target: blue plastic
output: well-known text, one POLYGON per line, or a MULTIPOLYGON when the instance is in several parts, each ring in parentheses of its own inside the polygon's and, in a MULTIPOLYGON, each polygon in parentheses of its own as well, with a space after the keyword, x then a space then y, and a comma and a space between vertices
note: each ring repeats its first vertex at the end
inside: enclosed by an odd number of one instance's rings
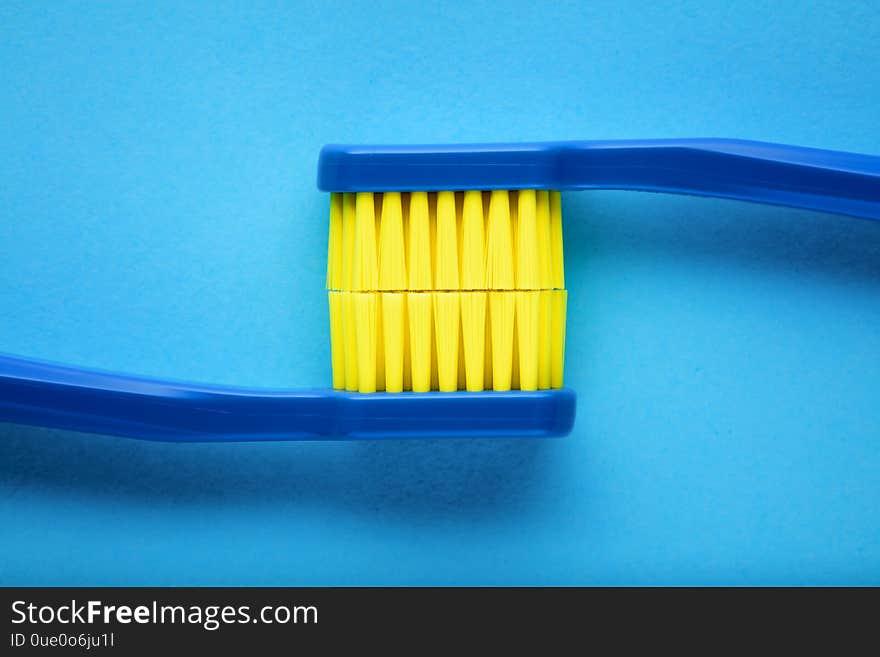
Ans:
POLYGON ((328 145, 323 148, 319 157, 318 188, 327 191, 385 191, 493 189, 554 189, 558 190, 623 189, 720 197, 817 210, 880 220, 880 157, 874 156, 734 139, 673 139, 669 140, 551 142, 510 144, 399 146, 328 145))
POLYGON ((365 394, 330 391, 263 391, 161 381, 70 367, 0 354, 0 421, 164 441, 223 441, 454 437, 551 437, 567 435, 572 428, 575 412, 575 393, 567 389, 530 392, 381 393, 365 394))
MULTIPOLYGON (((0 355, 0 420, 166 441, 219 441, 417 437, 564 436, 573 428, 576 395, 569 389, 543 391, 365 394, 321 390, 297 392, 262 391, 168 382, 101 372, 0 355)), ((804 208, 880 220, 880 157, 741 140, 715 139, 683 139, 679 140, 562 142, 515 144, 412 146, 324 146, 319 158, 318 187, 326 191, 454 190, 475 189, 624 189, 712 196, 804 208)))

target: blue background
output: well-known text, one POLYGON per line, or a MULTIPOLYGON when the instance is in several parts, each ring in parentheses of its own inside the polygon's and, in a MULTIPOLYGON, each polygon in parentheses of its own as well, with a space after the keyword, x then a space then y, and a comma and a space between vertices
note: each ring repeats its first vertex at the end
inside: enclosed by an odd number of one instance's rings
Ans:
MULTIPOLYGON (((561 441, 444 441, 319 444, 169 445, 0 424, 0 584, 880 584, 880 223, 728 201, 620 192, 591 192, 564 196, 567 283, 570 297, 566 382, 579 392, 579 417, 573 435, 561 441)), ((309 387, 329 383, 329 360, 324 286, 328 198, 315 190, 316 154, 324 142, 431 142, 646 137, 729 136, 880 154, 880 20, 873 2, 468 2, 450 3, 2 3, 0 17, 0 351, 159 377, 269 387, 309 387)))

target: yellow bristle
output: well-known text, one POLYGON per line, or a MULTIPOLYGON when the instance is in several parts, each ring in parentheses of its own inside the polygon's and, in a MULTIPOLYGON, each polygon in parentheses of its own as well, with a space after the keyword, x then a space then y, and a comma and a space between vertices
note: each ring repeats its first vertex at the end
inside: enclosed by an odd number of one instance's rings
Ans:
MULTIPOLYGON (((437 335, 432 322, 430 356, 431 360, 430 365, 430 370, 431 374, 430 379, 430 390, 435 391, 439 391, 438 359, 437 342, 437 335)), ((433 317, 433 299, 432 301, 432 319, 433 317)))
MULTIPOLYGON (((465 365, 463 343, 464 343, 462 323, 459 321, 458 363, 457 370, 458 374, 457 381, 457 390, 465 390, 467 385, 465 365)), ((459 293, 460 304, 462 303, 461 298, 461 293, 459 293)))
POLYGON ((342 193, 331 193, 330 204, 330 219, 328 243, 328 262, 326 286, 328 290, 342 290, 342 274, 343 252, 342 238, 343 226, 342 193))
MULTIPOLYGON (((437 192, 430 192, 428 195, 428 216, 430 220, 428 226, 428 234, 431 239, 431 276, 432 286, 435 290, 437 285, 434 279, 434 264, 437 258, 437 192)), ((437 366, 438 359, 437 342, 437 332, 432 325, 431 336, 431 390, 440 390, 440 384, 439 370, 437 366)), ((431 303, 431 313, 434 314, 433 297, 431 303)))
POLYGON ((543 190, 538 190, 536 196, 536 238, 538 257, 538 283, 536 287, 543 290, 552 288, 552 277, 550 235, 550 192, 543 190))
POLYGON ((490 197, 486 235, 486 288, 495 290, 504 289, 513 289, 515 283, 511 215, 511 210, 508 190, 493 190, 490 197))
POLYGON ((409 290, 432 290, 430 219, 428 196, 426 192, 412 192, 410 198, 409 215, 408 219, 409 227, 407 243, 408 252, 407 265, 409 290))
POLYGON ((382 297, 381 293, 373 293, 372 296, 375 297, 376 315, 376 391, 385 391, 385 377, 384 320, 382 304, 382 297))
POLYGON ((414 392, 426 392, 430 390, 431 384, 432 338, 432 293, 420 293, 407 294, 407 311, 411 369, 411 387, 414 392))
POLYGON ((353 293, 347 292, 342 295, 343 337, 344 343, 345 387, 346 391, 357 391, 358 385, 357 336, 358 332, 356 320, 354 297, 353 293))
POLYGON ((493 364, 492 341, 492 333, 491 326, 489 292, 484 292, 486 302, 485 334, 484 341, 483 390, 493 390, 493 364))
POLYGON ((376 234, 375 201, 371 192, 358 192, 356 198, 356 220, 355 238, 356 242, 355 255, 354 290, 363 291, 372 291, 378 288, 378 268, 376 234))
POLYGON ((492 389, 498 391, 506 391, 511 389, 512 373, 515 296, 507 292, 493 291, 489 292, 492 358, 492 389))
POLYGON ((550 233, 551 255, 551 287, 555 289, 564 289, 565 285, 564 280, 563 239, 562 225, 561 202, 560 192, 556 191, 550 191, 550 233))
POLYGON ((551 388, 561 388, 563 384, 563 375, 565 340, 565 326, 567 295, 567 290, 553 290, 552 295, 552 342, 551 371, 551 388))
POLYGON ((520 388, 519 365, 519 339, 518 320, 516 310, 516 301, 514 293, 509 293, 514 296, 514 315, 513 336, 512 347, 511 370, 511 382, 510 389, 516 390, 520 388))
POLYGON ((519 201, 520 190, 511 190, 508 192, 509 202, 510 226, 511 245, 510 252, 512 276, 512 288, 516 290, 517 284, 517 275, 516 271, 517 259, 516 249, 519 218, 518 219, 519 201))
MULTIPOLYGON (((377 193, 373 193, 374 203, 374 216, 376 220, 377 231, 378 229, 378 223, 381 217, 384 193, 380 192, 375 192, 377 193)), ((378 231, 377 234, 378 237, 378 231)))
POLYGON ((551 298, 552 292, 548 290, 540 290, 539 296, 538 359, 538 389, 549 389, 551 384, 552 339, 552 302, 551 298))
POLYGON ((535 190, 521 190, 517 196, 518 209, 517 214, 515 251, 516 257, 516 288, 522 290, 532 290, 540 288, 540 262, 538 249, 539 245, 537 227, 537 206, 535 190))
POLYGON ((463 221, 463 210, 464 192, 455 192, 456 226, 456 238, 458 262, 459 282, 459 290, 463 287, 461 282, 462 260, 462 237, 463 233, 462 229, 463 221))
POLYGON ((357 390, 362 393, 375 392, 377 387, 377 323, 377 295, 372 293, 353 293, 354 301, 355 319, 357 327, 357 351, 358 385, 357 390))
POLYGON ((404 360, 404 315, 405 311, 404 294, 386 292, 381 294, 382 302, 382 332, 384 355, 385 391, 390 392, 401 392, 404 388, 403 384, 404 360))
POLYGON ((330 290, 328 297, 330 320, 331 366, 333 388, 339 390, 345 388, 345 379, 344 324, 342 310, 342 293, 330 290))
POLYGON ((465 192, 462 206, 461 237, 461 290, 481 290, 486 288, 486 282, 485 267, 486 263, 485 248, 485 231, 482 192, 470 190, 465 192))
POLYGON ((445 392, 455 391, 458 386, 458 367, 459 361, 460 305, 458 292, 434 292, 434 317, 437 364, 438 390, 445 392))
POLYGON ((538 213, 537 198, 533 189, 522 189, 517 196, 516 239, 516 289, 521 290, 536 290, 541 287, 540 274, 540 260, 538 254, 538 213))
POLYGON ((409 333, 408 304, 408 294, 403 294, 403 386, 403 390, 406 391, 412 390, 411 375, 411 351, 409 333))
POLYGON ((437 194, 436 225, 436 235, 434 256, 435 266, 434 287, 439 290, 459 290, 459 274, 458 270, 459 262, 457 242, 458 236, 455 193, 450 191, 442 191, 437 194))
POLYGON ((532 190, 436 192, 335 193, 331 195, 327 277, 333 388, 365 392, 543 389, 562 387, 567 294, 564 287, 560 193, 532 190))
POLYGON ((516 291, 516 312, 517 342, 519 373, 519 389, 526 390, 538 390, 538 372, 540 316, 540 292, 534 291, 516 291))
POLYGON ((387 192, 382 195, 382 204, 379 237, 379 290, 404 290, 407 286, 406 272, 404 226, 401 196, 400 192, 387 192))
POLYGON ((354 269, 356 238, 356 193, 345 192, 343 196, 342 233, 342 249, 343 253, 342 266, 342 283, 339 289, 346 290, 352 290, 354 286, 354 269))
MULTIPOLYGON (((431 192, 428 194, 429 214, 429 226, 431 278, 432 282, 431 289, 437 289, 436 281, 434 279, 434 271, 436 259, 436 252, 437 246, 436 242, 437 230, 437 192, 431 192)), ((436 390, 436 387, 431 388, 436 390)))
POLYGON ((461 292, 461 303, 462 348, 467 391, 480 391, 484 389, 485 352, 486 336, 486 292, 461 292))

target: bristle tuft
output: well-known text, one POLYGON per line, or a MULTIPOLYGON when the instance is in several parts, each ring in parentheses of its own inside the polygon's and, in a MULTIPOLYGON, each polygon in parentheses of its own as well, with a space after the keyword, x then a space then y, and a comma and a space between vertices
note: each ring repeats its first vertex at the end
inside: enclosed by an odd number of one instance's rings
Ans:
POLYGON ((516 300, 517 359, 519 380, 518 388, 524 390, 538 390, 538 385, 539 330, 540 320, 539 316, 540 308, 540 292, 524 291, 515 292, 516 300))
POLYGON ((563 374, 565 343, 567 290, 553 290, 552 295, 552 314, 551 343, 552 347, 551 360, 551 388, 560 388, 563 384, 563 374))
POLYGON ((401 196, 399 192, 389 192, 382 195, 382 205, 379 238, 379 290, 405 290, 407 285, 405 251, 404 223, 401 196))
POLYGON ((461 240, 462 249, 461 260, 461 288, 468 290, 481 290, 486 288, 485 261, 485 230, 482 193, 478 191, 465 191, 463 200, 461 228, 462 235, 461 240))
POLYGON ((559 193, 538 190, 332 193, 327 277, 333 388, 364 392, 526 390, 556 388, 562 386, 566 311, 562 255, 561 207, 559 193))
POLYGON ((461 314, 463 342, 462 347, 466 382, 465 386, 468 391, 480 391, 484 389, 485 348, 486 342, 486 292, 462 292, 461 297, 461 314))
POLYGON ((355 269, 354 276, 355 283, 353 289, 360 291, 375 291, 378 287, 378 266, 376 236, 375 204, 372 193, 366 192, 358 192, 356 198, 356 213, 355 234, 356 244, 354 265, 355 269))
POLYGON ((343 253, 342 235, 343 229, 342 209, 343 201, 341 193, 332 193, 330 200, 330 218, 328 242, 328 263, 326 284, 328 290, 337 290, 342 289, 343 285, 342 271, 343 253))
POLYGON ((409 228, 407 244, 408 250, 408 290, 432 290, 432 270, 430 224, 430 214, 427 192, 414 192, 410 195, 409 218, 409 228))
POLYGON ((559 191, 550 191, 550 235, 551 255, 550 259, 552 276, 551 288, 560 290, 565 288, 564 276, 563 245, 561 198, 559 191))
POLYGON ((516 288, 520 290, 535 290, 540 288, 540 263, 538 251, 537 212, 537 203, 535 190, 521 190, 517 196, 516 247, 515 245, 516 259, 515 271, 516 277, 516 288))
POLYGON ((342 306, 344 293, 329 291, 328 297, 330 320, 331 363, 332 373, 332 385, 334 389, 340 390, 345 388, 345 370, 344 323, 342 306))
POLYGON ((433 297, 434 305, 435 347, 436 351, 438 390, 445 392, 455 391, 458 387, 459 342, 460 326, 460 314, 459 293, 453 292, 436 292, 433 297))
POLYGON ((358 391, 363 392, 375 392, 377 388, 377 337, 378 320, 377 313, 378 295, 371 293, 355 293, 354 298, 355 320, 357 328, 357 335, 356 339, 357 347, 358 391))
POLYGON ((349 290, 355 289, 354 268, 356 240, 355 230, 356 216, 356 197, 354 193, 347 192, 343 194, 342 231, 342 248, 343 252, 342 267, 342 287, 334 289, 349 290))
POLYGON ((358 375, 357 340, 357 319, 355 313, 355 301, 353 293, 344 293, 342 300, 342 308, 343 326, 345 387, 346 391, 357 391, 359 386, 358 375))
POLYGON ((408 293, 407 298, 407 315, 409 323, 409 335, 411 362, 411 387, 414 392, 426 392, 430 390, 431 384, 431 366, 432 358, 431 354, 432 338, 432 298, 430 293, 408 293))
POLYGON ((456 211, 456 201, 454 192, 448 191, 442 191, 437 194, 436 219, 436 235, 434 256, 435 270, 434 283, 437 290, 457 290, 459 286, 458 234, 456 211))
POLYGON ((513 289, 515 280, 512 235, 511 211, 508 190, 493 190, 490 197, 486 236, 486 288, 492 290, 513 289))

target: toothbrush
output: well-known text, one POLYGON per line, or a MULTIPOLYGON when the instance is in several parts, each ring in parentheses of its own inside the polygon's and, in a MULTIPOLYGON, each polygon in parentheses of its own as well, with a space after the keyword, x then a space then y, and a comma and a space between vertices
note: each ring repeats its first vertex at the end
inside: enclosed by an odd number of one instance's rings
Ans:
POLYGON ((0 421, 167 441, 217 441, 405 437, 563 436, 571 430, 575 415, 575 392, 563 387, 566 295, 563 276, 560 190, 623 189, 720 197, 880 219, 880 157, 740 140, 685 139, 679 140, 566 142, 517 144, 425 146, 325 146, 319 158, 318 187, 331 193, 328 263, 332 389, 307 391, 265 391, 162 381, 67 366, 0 354, 0 421))

